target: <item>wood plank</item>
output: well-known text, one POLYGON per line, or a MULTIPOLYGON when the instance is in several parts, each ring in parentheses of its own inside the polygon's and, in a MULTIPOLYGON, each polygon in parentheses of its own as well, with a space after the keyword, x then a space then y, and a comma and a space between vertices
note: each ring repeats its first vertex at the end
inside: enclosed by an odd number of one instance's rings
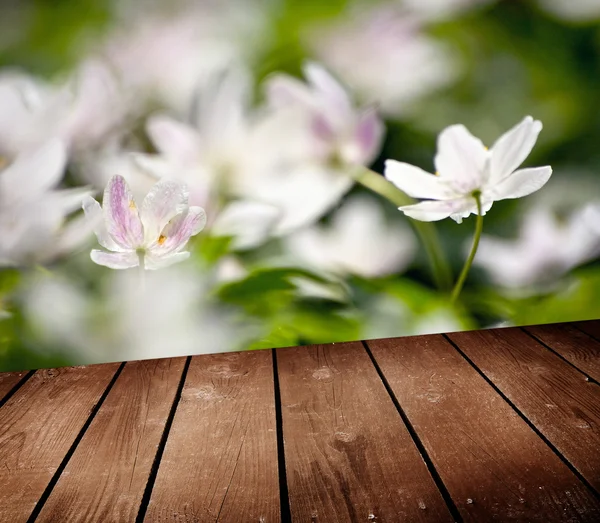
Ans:
POLYGON ((576 367, 587 374, 592 378, 600 382, 600 342, 570 324, 556 324, 554 325, 533 326, 525 327, 524 329, 559 354, 576 367))
POLYGON ((518 328, 506 328, 468 333, 455 333, 448 335, 509 399, 600 493, 600 386, 585 379, 584 375, 569 365, 518 328))
POLYGON ((14 372, 0 373, 0 402, 4 399, 7 394, 13 389, 28 372, 22 371, 24 372, 14 372))
POLYGON ((7 402, 0 410, 0 520, 15 523, 27 520, 46 487, 118 369, 118 364, 38 370, 7 402))
POLYGON ((573 325, 597 340, 600 340, 600 320, 592 320, 588 321, 573 322, 573 325))
POLYGON ((452 521, 451 515, 424 462, 362 344, 356 343, 277 349, 278 370, 281 392, 285 458, 290 502, 293 521, 319 523, 417 521, 437 522, 452 521))
POLYGON ((275 407, 272 356, 270 350, 206 355, 192 358, 186 380, 160 465, 144 521, 209 522, 233 522, 252 521, 268 523, 280 521, 280 513, 275 407))
MULTIPOLYGON (((600 519, 600 503, 577 477, 509 405, 441 335, 433 335, 369 341, 368 345, 401 405, 422 442, 462 516, 465 521, 526 521, 530 522, 579 521, 594 522, 600 519)), ((479 340, 475 333, 472 340, 479 340)))
POLYGON ((79 521, 104 523, 110 521, 135 521, 163 432, 183 373, 186 358, 176 358, 128 362, 119 377, 72 456, 35 522, 64 522, 79 521))

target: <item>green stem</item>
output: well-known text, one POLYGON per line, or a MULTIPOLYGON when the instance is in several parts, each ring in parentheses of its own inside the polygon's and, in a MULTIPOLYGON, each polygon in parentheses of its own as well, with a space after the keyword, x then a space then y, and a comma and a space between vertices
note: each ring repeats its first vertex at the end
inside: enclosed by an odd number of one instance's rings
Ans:
POLYGON ((143 250, 139 250, 137 254, 138 254, 139 264, 139 275, 140 287, 143 292, 145 289, 145 283, 146 277, 145 270, 146 272, 145 265, 145 254, 143 250))
POLYGON ((476 199, 477 207, 476 227, 472 247, 469 255, 453 290, 451 297, 451 303, 455 302, 459 296, 475 257, 479 244, 483 228, 483 221, 481 201, 481 197, 479 193, 475 193, 474 198, 476 199))
MULTIPOLYGON (((450 289, 452 284, 452 275, 440 243, 438 235, 433 223, 410 220, 424 247, 428 256, 435 282, 439 289, 446 291, 450 289)), ((408 205, 415 203, 411 198, 378 173, 366 168, 361 168, 354 173, 354 179, 360 184, 385 198, 397 207, 408 205)))

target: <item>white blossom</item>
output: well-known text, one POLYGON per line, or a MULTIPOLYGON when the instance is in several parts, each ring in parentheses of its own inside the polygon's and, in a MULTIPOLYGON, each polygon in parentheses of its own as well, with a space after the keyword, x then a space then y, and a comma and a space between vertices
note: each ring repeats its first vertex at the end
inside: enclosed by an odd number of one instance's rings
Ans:
POLYGON ((84 200, 83 207, 86 215, 92 224, 100 245, 109 251, 92 250, 91 257, 95 263, 115 269, 125 269, 142 265, 145 269, 155 270, 187 259, 191 253, 183 250, 190 238, 200 232, 206 223, 206 215, 202 208, 188 205, 188 193, 184 185, 168 180, 158 182, 146 196, 139 210, 125 179, 121 176, 115 175, 108 184, 104 193, 102 208, 96 200, 89 196, 84 200))
POLYGON ((435 158, 436 176, 409 164, 392 160, 386 160, 385 177, 409 196, 426 200, 416 204, 399 207, 408 217, 423 221, 435 221, 450 217, 459 223, 472 213, 478 214, 476 197, 480 198, 483 216, 491 207, 494 201, 518 198, 531 194, 541 188, 548 180, 552 172, 551 166, 518 169, 531 151, 542 128, 542 123, 528 116, 523 121, 501 136, 489 150, 462 125, 453 125, 445 129, 438 137, 438 151, 435 158))

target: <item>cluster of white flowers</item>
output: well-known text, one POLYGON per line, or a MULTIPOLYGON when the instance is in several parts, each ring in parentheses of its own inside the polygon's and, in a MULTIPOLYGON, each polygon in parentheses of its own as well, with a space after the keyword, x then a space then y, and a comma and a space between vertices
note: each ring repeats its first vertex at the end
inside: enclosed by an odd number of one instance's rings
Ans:
MULTIPOLYGON (((333 280, 390 278, 409 269, 417 257, 418 241, 400 212, 391 220, 380 197, 349 193, 359 179, 355 172, 370 172, 387 191, 398 189, 405 197, 421 200, 398 207, 410 219, 429 222, 450 218, 459 223, 473 213, 479 222, 496 201, 525 197, 547 184, 553 170, 548 166, 521 168, 536 143, 543 124, 528 115, 488 148, 461 124, 450 125, 438 135, 434 174, 398 160, 386 159, 383 176, 367 169, 380 157, 386 132, 383 117, 409 118, 419 99, 451 84, 461 73, 460 61, 451 50, 424 31, 427 24, 494 0, 404 0, 350 11, 334 24, 311 28, 302 38, 316 60, 303 63, 301 74, 271 73, 256 88, 251 66, 268 38, 269 3, 253 2, 244 7, 244 17, 232 3, 206 2, 167 14, 123 8, 123 18, 69 77, 43 81, 16 70, 0 71, 0 265, 28 268, 77 257, 76 269, 103 281, 96 302, 75 284, 63 278, 33 278, 25 296, 26 310, 32 322, 55 341, 80 351, 85 347, 95 360, 164 356, 166 344, 170 355, 231 349, 240 339, 216 334, 232 332, 230 317, 217 314, 214 302, 204 298, 217 283, 243 278, 249 270, 241 260, 246 252, 276 243, 278 255, 265 254, 261 261, 307 268, 333 280), (218 263, 210 281, 186 261, 194 249, 194 237, 202 232, 202 241, 229 237, 228 252, 218 263), (93 322, 98 301, 102 304, 102 329, 93 322), (137 278, 152 270, 141 286, 137 278), (93 232, 101 248, 93 248, 93 232), (119 272, 96 268, 92 262, 119 272), (206 350, 195 345, 204 338, 206 350), (209 328, 207 318, 217 318, 209 328)), ((484 236, 476 257, 480 228, 469 261, 484 267, 496 284, 507 287, 534 286, 540 272, 551 266, 558 276, 598 255, 598 233, 588 226, 594 209, 574 215, 566 228, 543 211, 535 210, 525 218, 522 238, 511 242, 484 236), (532 262, 517 268, 514 262, 526 258, 532 262), (541 250, 559 253, 552 257, 537 255, 541 250)), ((455 318, 434 310, 440 325, 457 325, 455 318)), ((304 284, 303 290, 313 296, 323 291, 304 284)), ((378 312, 388 297, 373 305, 378 312)))

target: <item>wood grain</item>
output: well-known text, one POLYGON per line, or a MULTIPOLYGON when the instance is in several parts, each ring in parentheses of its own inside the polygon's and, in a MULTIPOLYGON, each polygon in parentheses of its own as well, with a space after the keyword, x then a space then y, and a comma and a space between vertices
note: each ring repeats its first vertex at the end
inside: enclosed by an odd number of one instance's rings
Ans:
POLYGON ((600 386, 586 379, 582 374, 519 329, 507 328, 473 332, 467 336, 463 333, 455 333, 448 335, 509 399, 599 492, 600 490, 600 416, 600 386))
POLYGON ((558 324, 554 325, 532 326, 523 328, 524 329, 559 354, 576 367, 587 374, 592 378, 600 382, 600 341, 598 341, 571 325, 567 324, 558 324))
POLYGON ((16 386, 27 373, 28 372, 16 372, 0 373, 0 402, 4 399, 7 394, 16 386))
MULTIPOLYGON (((368 345, 430 457, 465 521, 526 521, 530 522, 579 521, 594 522, 600 519, 600 503, 574 474, 495 391, 441 335, 368 341, 368 345)), ((478 333, 468 332, 460 341, 472 340, 473 347, 479 343, 478 333)), ((496 347, 486 346, 487 352, 493 352, 496 347)))
POLYGON ((290 502, 293 521, 317 523, 376 522, 437 522, 452 521, 450 514, 410 435, 361 342, 283 349, 277 349, 278 369, 281 392, 285 457, 290 502))
POLYGON ((161 437, 181 379, 186 358, 138 361, 127 363, 67 465, 38 517, 35 522, 118 522, 135 521, 161 437))
POLYGON ((8 401, 0 410, 0 521, 15 523, 27 520, 35 505, 84 425, 93 409, 119 368, 118 364, 38 370, 8 401))
POLYGON ((145 518, 146 522, 256 522, 271 523, 280 521, 279 487, 272 355, 270 351, 259 351, 206 355, 192 358, 186 381, 161 462, 145 518))
POLYGON ((595 339, 600 341, 600 320, 592 320, 588 321, 573 322, 573 326, 579 329, 586 333, 595 339))

